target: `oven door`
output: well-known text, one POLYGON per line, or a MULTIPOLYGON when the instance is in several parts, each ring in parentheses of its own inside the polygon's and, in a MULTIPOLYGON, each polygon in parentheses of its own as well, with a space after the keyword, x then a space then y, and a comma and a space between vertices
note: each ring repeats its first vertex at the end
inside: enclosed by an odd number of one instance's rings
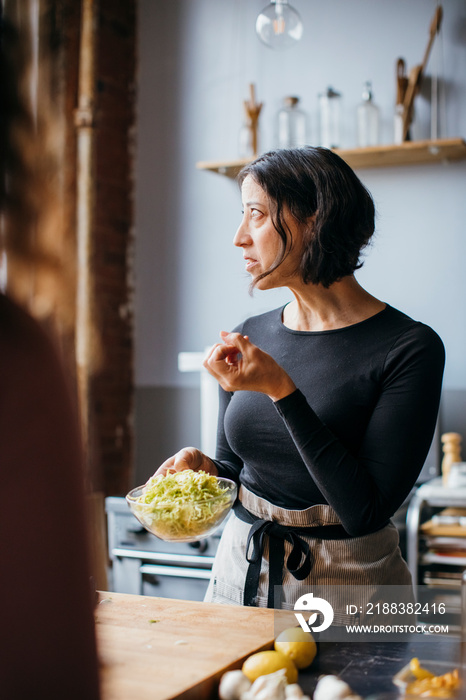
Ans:
POLYGON ((146 595, 198 601, 202 601, 205 595, 211 574, 210 570, 184 567, 150 564, 143 564, 140 568, 140 573, 142 580, 142 593, 146 595))

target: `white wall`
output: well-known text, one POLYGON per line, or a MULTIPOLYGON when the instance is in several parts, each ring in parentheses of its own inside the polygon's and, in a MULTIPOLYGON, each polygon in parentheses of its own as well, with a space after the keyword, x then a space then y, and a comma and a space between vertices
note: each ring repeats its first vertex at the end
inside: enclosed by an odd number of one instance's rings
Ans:
MULTIPOLYGON (((232 239, 242 214, 237 184, 220 175, 195 169, 196 161, 236 158, 243 99, 247 99, 249 82, 256 83, 258 97, 264 104, 261 120, 263 149, 273 147, 273 119, 284 95, 298 94, 312 122, 311 141, 317 143, 317 95, 330 84, 343 93, 346 125, 344 147, 355 145, 355 111, 364 81, 370 79, 382 114, 383 142, 391 142, 396 58, 404 57, 409 68, 422 60, 436 3, 427 0, 291 0, 304 22, 304 35, 300 44, 285 52, 275 52, 260 43, 254 32, 255 19, 266 0, 139 0, 140 55, 136 173, 136 382, 138 387, 192 387, 199 379, 177 371, 178 351, 197 351, 217 341, 219 330, 232 328, 245 317, 281 304, 289 295, 283 291, 248 294, 241 252, 232 246, 232 239)), ((447 349, 446 388, 466 389, 466 326, 463 302, 466 298, 466 195, 466 160, 459 163, 359 171, 359 175, 373 194, 378 211, 377 234, 358 278, 373 294, 433 326, 441 334, 447 349)), ((443 24, 428 65, 428 76, 439 71, 444 105, 440 110, 440 137, 466 137, 466 3, 462 0, 445 0, 443 24)), ((416 101, 415 139, 430 136, 429 95, 425 88, 416 101)))

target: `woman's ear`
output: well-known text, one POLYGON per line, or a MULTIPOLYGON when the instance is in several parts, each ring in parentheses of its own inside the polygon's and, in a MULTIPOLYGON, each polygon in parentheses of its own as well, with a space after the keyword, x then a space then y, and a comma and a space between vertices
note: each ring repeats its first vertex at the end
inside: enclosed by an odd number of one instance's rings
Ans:
POLYGON ((316 222, 318 214, 317 210, 313 215, 307 218, 304 227, 303 231, 304 235, 304 240, 309 241, 312 237, 316 226, 316 222))

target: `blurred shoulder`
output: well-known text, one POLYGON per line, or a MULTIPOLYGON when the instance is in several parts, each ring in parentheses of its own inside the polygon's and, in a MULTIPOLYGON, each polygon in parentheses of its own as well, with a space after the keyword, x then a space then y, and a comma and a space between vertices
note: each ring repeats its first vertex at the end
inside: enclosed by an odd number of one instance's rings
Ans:
POLYGON ((0 371, 4 375, 22 368, 28 373, 32 369, 43 371, 53 369, 61 373, 61 364, 56 346, 50 335, 45 330, 30 314, 6 295, 0 293, 0 350, 1 364, 0 371))

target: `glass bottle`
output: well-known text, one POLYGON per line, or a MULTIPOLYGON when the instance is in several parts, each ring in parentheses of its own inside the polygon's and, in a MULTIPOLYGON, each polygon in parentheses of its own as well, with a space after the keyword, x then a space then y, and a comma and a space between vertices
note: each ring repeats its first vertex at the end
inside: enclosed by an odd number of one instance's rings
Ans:
POLYGON ((276 126, 277 132, 277 148, 287 148, 300 147, 306 145, 308 141, 307 136, 307 114, 298 107, 299 102, 299 98, 294 96, 290 96, 284 98, 282 107, 277 114, 277 122, 276 126))
POLYGON ((395 108, 394 121, 394 144, 400 145, 399 144, 403 143, 404 114, 404 109, 403 104, 396 104, 395 108))
POLYGON ((325 93, 320 93, 319 98, 320 136, 320 145, 327 148, 337 148, 341 146, 341 94, 335 91, 332 87, 328 87, 325 93))
POLYGON ((357 145, 360 147, 376 146, 379 142, 379 130, 380 114, 378 106, 373 101, 372 89, 370 81, 365 81, 362 96, 362 101, 357 108, 357 145))

